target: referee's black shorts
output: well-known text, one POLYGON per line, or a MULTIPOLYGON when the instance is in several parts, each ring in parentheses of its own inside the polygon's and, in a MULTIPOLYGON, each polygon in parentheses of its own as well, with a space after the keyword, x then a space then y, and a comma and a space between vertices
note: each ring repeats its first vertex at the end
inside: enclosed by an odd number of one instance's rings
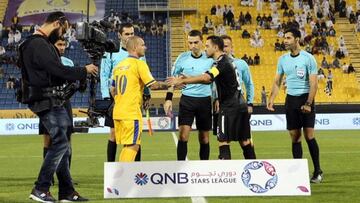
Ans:
POLYGON ((180 99, 179 110, 178 124, 179 126, 184 125, 192 126, 192 124, 194 120, 195 117, 196 121, 196 124, 197 130, 207 131, 211 130, 212 126, 212 114, 211 112, 212 108, 211 101, 211 97, 192 97, 184 95, 182 95, 180 99))
MULTIPOLYGON (((111 128, 114 128, 114 124, 113 115, 112 117, 113 113, 112 111, 114 110, 111 110, 110 115, 106 115, 105 118, 104 126, 107 126, 111 128)), ((114 101, 114 100, 112 96, 110 97, 112 98, 110 98, 113 103, 114 101)))
MULTIPOLYGON (((67 137, 69 141, 71 136, 71 135, 74 131, 73 124, 73 117, 72 108, 70 100, 68 100, 64 103, 64 107, 68 114, 70 121, 70 125, 67 131, 67 137)), ((39 135, 41 135, 45 134, 49 135, 49 133, 48 131, 42 123, 43 122, 39 121, 39 135)))
POLYGON ((235 107, 231 107, 233 108, 226 108, 220 109, 220 112, 218 116, 217 137, 218 141, 222 142, 227 141, 244 141, 251 138, 250 127, 250 117, 251 115, 247 112, 242 109, 244 108, 235 107))
POLYGON ((305 128, 314 128, 315 122, 315 107, 314 102, 312 103, 311 108, 311 113, 305 114, 307 113, 302 113, 301 108, 301 106, 305 104, 307 100, 308 96, 308 94, 304 94, 299 96, 293 96, 288 94, 286 97, 285 107, 286 113, 287 129, 290 130, 305 128))

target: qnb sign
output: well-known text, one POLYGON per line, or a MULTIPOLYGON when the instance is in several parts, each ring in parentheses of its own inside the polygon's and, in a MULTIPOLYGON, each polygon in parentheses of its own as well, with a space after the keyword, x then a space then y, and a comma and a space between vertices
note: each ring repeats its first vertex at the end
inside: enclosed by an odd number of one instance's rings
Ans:
POLYGON ((255 120, 251 119, 250 121, 250 125, 253 126, 272 126, 273 124, 272 120, 270 119, 261 119, 255 120))
POLYGON ((315 125, 321 125, 325 126, 330 125, 330 120, 326 118, 322 118, 324 119, 315 119, 315 125))
POLYGON ((20 123, 16 124, 12 123, 8 123, 7 125, 6 123, 6 129, 7 131, 20 130, 37 130, 39 128, 38 123, 20 123))
MULTIPOLYGON (((188 173, 178 172, 176 173, 154 173, 149 176, 149 181, 150 182, 155 185, 159 185, 174 184, 185 184, 189 182, 188 173)), ((143 176, 148 176, 145 174, 143 174, 143 176)), ((148 183, 148 181, 146 181, 145 184, 148 183)), ((135 180, 137 179, 136 177, 135 180)))

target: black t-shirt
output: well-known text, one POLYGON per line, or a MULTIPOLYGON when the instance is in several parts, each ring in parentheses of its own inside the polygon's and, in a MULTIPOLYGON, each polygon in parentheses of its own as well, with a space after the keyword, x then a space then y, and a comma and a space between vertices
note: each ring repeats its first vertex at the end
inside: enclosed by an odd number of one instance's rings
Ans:
POLYGON ((66 80, 71 81, 80 80, 85 79, 87 74, 85 68, 81 67, 77 67, 69 68, 64 66, 61 62, 61 60, 55 46, 50 43, 47 38, 40 35, 32 35, 21 45, 20 50, 21 52, 23 65, 27 72, 29 85, 37 87, 42 87, 59 86, 65 83, 66 80))
POLYGON ((237 97, 239 93, 235 70, 232 64, 230 59, 225 55, 223 55, 219 57, 219 58, 214 64, 214 65, 207 73, 211 76, 213 81, 215 81, 218 93, 218 97, 220 104, 220 105, 225 104, 233 103, 234 99, 239 104, 237 97))

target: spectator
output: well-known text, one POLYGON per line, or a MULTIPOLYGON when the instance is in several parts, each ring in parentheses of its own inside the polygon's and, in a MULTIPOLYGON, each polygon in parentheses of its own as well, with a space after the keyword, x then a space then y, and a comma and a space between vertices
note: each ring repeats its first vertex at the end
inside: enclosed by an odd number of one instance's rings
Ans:
POLYGON ((261 97, 261 104, 262 106, 266 106, 267 102, 267 93, 264 86, 262 86, 261 97))
POLYGON ((223 15, 224 9, 219 5, 218 4, 216 11, 216 16, 220 17, 221 16, 223 15))
POLYGON ((330 96, 332 95, 333 85, 333 75, 331 71, 332 70, 328 70, 327 83, 325 91, 327 95, 328 94, 330 96))
POLYGON ((344 62, 341 68, 342 68, 343 72, 344 73, 348 73, 348 65, 344 62))
POLYGON ((4 76, 4 68, 2 67, 0 67, 0 78, 1 80, 4 76))
POLYGON ((277 35, 279 38, 283 38, 284 37, 284 33, 283 29, 280 29, 277 34, 277 35))
POLYGON ((323 56, 323 59, 321 63, 321 67, 325 69, 328 69, 329 67, 328 61, 327 63, 325 56, 324 58, 323 56))
POLYGON ((2 46, 0 46, 0 56, 4 55, 6 52, 5 48, 2 46))
POLYGON ((249 12, 248 10, 247 13, 245 15, 245 20, 246 24, 252 24, 252 17, 250 13, 249 12))
POLYGON ((318 76, 317 74, 318 80, 321 80, 325 78, 325 74, 323 69, 321 67, 318 71, 318 76))
POLYGON ((242 33, 242 38, 244 38, 245 39, 250 38, 250 34, 245 28, 242 33))
POLYGON ((202 28, 202 33, 204 34, 208 34, 209 29, 205 26, 207 25, 205 23, 204 26, 202 28))
POLYGON ((16 30, 14 36, 14 41, 15 43, 19 43, 21 39, 21 32, 18 30, 16 30))
POLYGON ((15 82, 15 78, 11 75, 10 76, 8 79, 6 83, 6 88, 9 89, 14 89, 15 82))
POLYGON ((206 28, 207 26, 208 30, 214 30, 213 24, 211 18, 207 24, 206 22, 206 28))
POLYGON ((338 58, 336 58, 333 60, 332 67, 335 68, 340 68, 340 62, 338 58))
POLYGON ((13 31, 11 29, 8 34, 8 46, 11 46, 15 41, 15 35, 13 31))
POLYGON ((232 11, 230 10, 229 10, 226 15, 227 24, 228 26, 232 24, 231 23, 235 22, 234 21, 234 15, 232 11))
POLYGON ((250 55, 247 62, 248 64, 249 65, 254 65, 254 61, 250 55))
POLYGON ((328 31, 328 35, 331 36, 335 36, 336 34, 336 32, 333 26, 331 26, 328 31))
POLYGON ((242 10, 239 15, 239 19, 238 20, 242 26, 243 25, 247 23, 246 22, 244 14, 243 15, 242 10))
POLYGON ((226 35, 226 31, 225 27, 221 24, 218 26, 218 32, 217 30, 218 35, 223 36, 221 35, 226 35))
POLYGON ((260 56, 258 54, 257 52, 254 58, 254 65, 259 65, 260 63, 260 56))
POLYGON ((347 73, 349 74, 355 72, 355 70, 353 66, 352 67, 352 63, 350 63, 348 67, 348 69, 347 73))
POLYGON ((217 6, 213 5, 210 11, 211 15, 216 15, 216 7, 217 6))
POLYGON ((248 62, 248 58, 246 54, 244 54, 244 55, 241 59, 247 62, 248 62))
POLYGON ((262 10, 263 4, 263 0, 257 0, 257 2, 256 7, 258 8, 256 8, 257 12, 261 12, 262 10))
POLYGON ((345 54, 343 52, 339 47, 335 54, 335 57, 339 59, 345 58, 345 54))
POLYGON ((235 30, 241 30, 241 23, 238 21, 236 21, 235 26, 235 30))
POLYGON ((275 51, 282 51, 281 45, 279 41, 279 39, 277 39, 274 45, 275 47, 275 51))
POLYGON ((191 25, 189 21, 186 21, 185 23, 184 30, 186 34, 192 30, 192 29, 191 25))
POLYGON ((289 9, 289 8, 285 0, 282 0, 281 4, 280 9, 285 10, 289 9))

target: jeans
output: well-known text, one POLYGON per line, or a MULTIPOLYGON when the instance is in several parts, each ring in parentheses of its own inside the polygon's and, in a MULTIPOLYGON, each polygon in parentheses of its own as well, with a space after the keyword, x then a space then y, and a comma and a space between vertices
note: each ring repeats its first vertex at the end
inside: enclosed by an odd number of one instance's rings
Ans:
POLYGON ((43 191, 49 191, 51 180, 55 172, 56 172, 58 178, 59 188, 59 195, 67 195, 73 192, 74 190, 70 173, 69 168, 69 164, 70 146, 69 141, 67 137, 67 132, 71 123, 70 124, 70 119, 68 114, 64 107, 55 107, 49 110, 37 114, 44 126, 48 131, 50 135, 51 140, 51 144, 48 149, 46 156, 43 161, 38 177, 37 181, 35 183, 35 189, 43 191))

